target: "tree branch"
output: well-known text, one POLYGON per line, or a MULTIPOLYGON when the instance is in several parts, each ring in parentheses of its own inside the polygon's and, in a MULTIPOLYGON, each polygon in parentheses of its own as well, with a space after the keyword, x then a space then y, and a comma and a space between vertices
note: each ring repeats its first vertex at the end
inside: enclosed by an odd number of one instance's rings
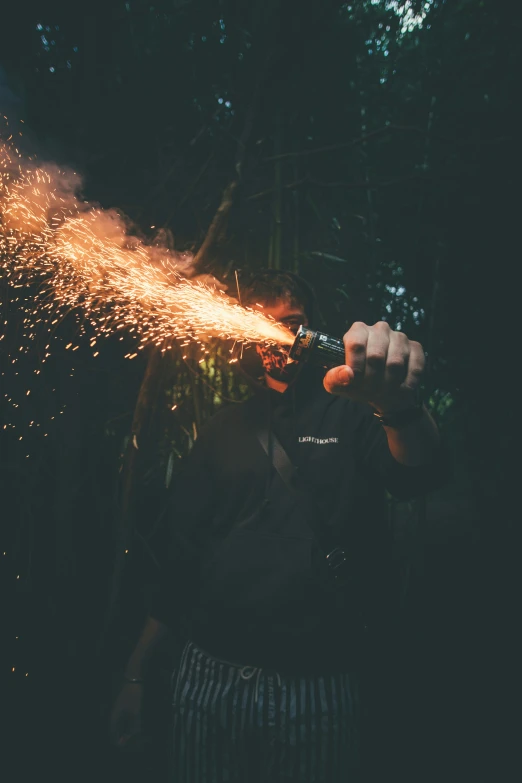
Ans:
POLYGON ((116 547, 109 599, 105 617, 102 635, 98 645, 99 655, 103 649, 105 640, 116 613, 119 602, 125 563, 125 555, 131 544, 135 531, 134 504, 137 482, 139 441, 145 429, 151 414, 153 396, 157 394, 158 384, 158 376, 160 372, 162 356, 161 349, 155 347, 151 352, 136 402, 131 429, 131 437, 127 446, 122 472, 122 487, 118 525, 116 533, 116 547))
POLYGON ((220 204, 210 225, 204 240, 195 256, 193 264, 194 268, 198 272, 204 271, 205 266, 204 262, 209 249, 219 238, 224 228, 233 200, 235 192, 241 180, 243 166, 246 155, 247 144, 253 127, 254 119, 260 88, 260 81, 257 86, 248 111, 243 131, 238 142, 235 161, 235 176, 228 184, 223 192, 220 204))
MULTIPOLYGON (((422 135, 427 135, 427 130, 415 127, 394 125, 389 125, 364 135, 346 142, 337 143, 314 149, 283 153, 279 155, 267 157, 264 161, 272 161, 280 159, 300 157, 348 148, 365 142, 371 139, 391 131, 395 131, 410 132, 422 135)), ((431 138, 436 138, 446 143, 454 143, 449 140, 442 137, 433 137, 431 138)))
MULTIPOLYGON (((307 176, 294 182, 281 186, 286 189, 296 189, 307 184, 317 187, 324 187, 328 188, 343 187, 347 189, 354 188, 367 188, 376 189, 404 182, 409 180, 421 178, 427 176, 427 172, 417 172, 407 176, 394 178, 384 181, 375 181, 371 182, 363 181, 355 181, 351 182, 345 181, 323 182, 307 176)), ((248 196, 246 200, 254 200, 274 193, 275 189, 271 188, 252 195, 248 196)))

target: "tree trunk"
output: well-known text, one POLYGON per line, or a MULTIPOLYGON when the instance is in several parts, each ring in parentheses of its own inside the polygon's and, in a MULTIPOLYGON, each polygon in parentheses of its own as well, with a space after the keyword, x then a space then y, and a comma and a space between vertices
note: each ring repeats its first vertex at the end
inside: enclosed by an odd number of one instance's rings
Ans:
POLYGON ((150 423, 158 390, 162 364, 161 348, 154 348, 151 352, 138 395, 131 428, 131 434, 125 455, 122 473, 122 485, 120 507, 115 534, 115 550, 113 571, 109 598, 102 636, 99 643, 99 650, 101 654, 107 634, 116 614, 119 603, 126 555, 130 548, 135 530, 135 516, 134 512, 140 460, 139 449, 145 445, 145 433, 150 423))

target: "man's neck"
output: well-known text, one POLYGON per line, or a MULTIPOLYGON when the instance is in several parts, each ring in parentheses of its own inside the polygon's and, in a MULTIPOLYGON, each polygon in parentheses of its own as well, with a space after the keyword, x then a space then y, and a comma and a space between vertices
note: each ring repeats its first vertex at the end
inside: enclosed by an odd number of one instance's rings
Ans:
POLYGON ((283 381, 279 381, 273 378, 265 373, 265 380, 267 387, 272 389, 280 393, 284 393, 288 387, 288 384, 283 381))

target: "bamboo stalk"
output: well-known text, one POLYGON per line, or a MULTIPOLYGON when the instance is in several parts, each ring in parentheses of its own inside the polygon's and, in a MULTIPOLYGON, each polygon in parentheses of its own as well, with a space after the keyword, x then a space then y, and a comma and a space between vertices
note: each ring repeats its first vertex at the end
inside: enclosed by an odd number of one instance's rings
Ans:
MULTIPOLYGON (((299 274, 300 269, 299 266, 299 251, 300 245, 299 241, 300 223, 300 205, 299 192, 297 189, 293 191, 294 215, 294 224, 293 247, 293 269, 294 273, 299 274)), ((294 160, 293 171, 294 179, 296 182, 299 178, 299 163, 297 159, 294 160)))
POLYGON ((281 268, 282 223, 282 210, 283 204, 282 181, 282 161, 277 155, 282 151, 282 129, 280 112, 276 114, 274 148, 276 152, 276 158, 274 168, 274 191, 273 214, 274 227, 273 236, 273 265, 276 270, 281 268))

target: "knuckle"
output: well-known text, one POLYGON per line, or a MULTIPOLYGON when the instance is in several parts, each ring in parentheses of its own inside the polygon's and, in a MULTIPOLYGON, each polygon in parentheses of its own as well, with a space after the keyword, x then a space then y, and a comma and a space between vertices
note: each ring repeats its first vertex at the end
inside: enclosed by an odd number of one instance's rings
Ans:
POLYGON ((403 374, 406 368, 406 356, 401 358, 396 358, 392 359, 387 362, 387 369, 390 373, 394 375, 403 374))
POLYGON ((345 348, 347 348, 354 352, 359 353, 364 352, 366 345, 362 338, 347 334, 344 338, 344 342, 345 348))
POLYGON ((345 343, 348 342, 363 342, 367 339, 368 329, 367 325, 360 321, 355 321, 351 326, 349 330, 345 333, 344 338, 345 343))
POLYGON ((409 374, 408 381, 408 385, 413 388, 417 388, 421 381, 422 380, 423 372, 420 368, 416 369, 412 369, 409 374))
POLYGON ((426 357, 423 351, 417 352, 419 353, 413 352, 410 355, 410 363, 412 371, 417 371, 421 372, 424 370, 426 363, 426 357))
POLYGON ((375 323, 373 327, 374 329, 378 329, 384 331, 390 331, 390 327, 386 320, 380 320, 375 323))
POLYGON ((386 358, 384 352, 373 351, 367 355, 366 359, 366 363, 372 367, 378 367, 384 364, 386 358))

